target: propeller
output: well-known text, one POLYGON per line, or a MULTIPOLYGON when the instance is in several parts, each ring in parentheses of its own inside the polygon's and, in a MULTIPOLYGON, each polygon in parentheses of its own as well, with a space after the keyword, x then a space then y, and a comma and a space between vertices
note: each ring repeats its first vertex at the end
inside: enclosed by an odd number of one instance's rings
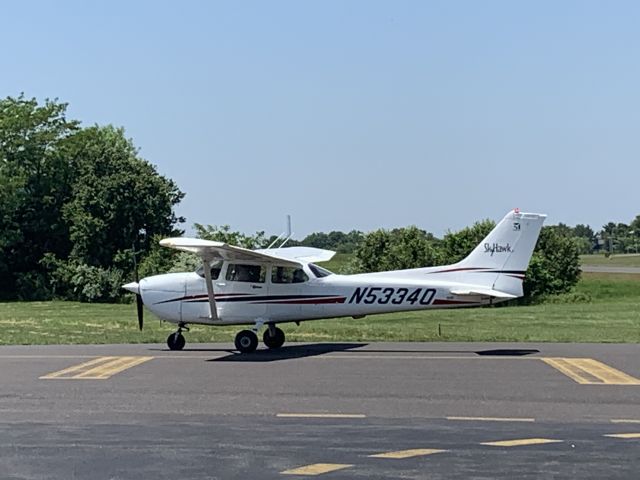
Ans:
POLYGON ((143 302, 142 297, 140 293, 140 286, 138 282, 132 282, 122 286, 126 290, 130 291, 136 295, 136 304, 137 310, 138 324, 141 331, 143 328, 143 302))
POLYGON ((138 322, 140 331, 142 331, 143 327, 143 303, 142 298, 140 294, 137 294, 136 297, 137 310, 138 322))

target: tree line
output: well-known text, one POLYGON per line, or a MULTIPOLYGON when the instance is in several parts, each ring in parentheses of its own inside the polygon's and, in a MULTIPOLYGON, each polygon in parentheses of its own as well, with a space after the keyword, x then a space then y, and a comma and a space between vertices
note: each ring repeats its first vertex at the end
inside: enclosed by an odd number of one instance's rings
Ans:
POLYGON ((140 157, 131 139, 126 138, 123 129, 107 126, 82 127, 78 121, 66 117, 67 104, 48 99, 41 104, 22 95, 16 98, 8 97, 0 101, 0 299, 43 299, 56 298, 111 301, 121 298, 121 286, 124 279, 132 278, 132 251, 149 252, 153 239, 159 236, 178 235, 183 232, 176 227, 184 220, 175 216, 172 209, 185 196, 174 182, 159 174, 153 165, 140 157))
MULTIPOLYGON (((193 256, 159 247, 158 242, 163 237, 182 235, 184 219, 175 215, 174 208, 184 196, 174 181, 161 175, 153 165, 141 157, 132 140, 126 137, 124 130, 110 125, 84 127, 76 120, 67 118, 67 104, 54 100, 39 101, 22 96, 0 99, 0 299, 42 300, 55 298, 85 301, 120 301, 125 297, 120 285, 134 279, 134 260, 142 276, 171 271, 183 271, 196 268, 198 259, 193 256)), ((313 233, 298 241, 290 240, 287 245, 305 245, 351 254, 352 259, 344 273, 400 269, 454 263, 467 255, 495 224, 486 219, 458 232, 449 232, 442 239, 414 226, 389 230, 313 233)), ((601 250, 616 252, 633 250, 640 237, 640 219, 639 215, 629 225, 609 223, 596 233, 588 225, 544 227, 529 268, 525 288, 530 297, 569 291, 579 278, 578 254, 601 250)), ((196 236, 250 248, 265 248, 277 238, 261 232, 246 235, 229 227, 194 224, 196 236)))

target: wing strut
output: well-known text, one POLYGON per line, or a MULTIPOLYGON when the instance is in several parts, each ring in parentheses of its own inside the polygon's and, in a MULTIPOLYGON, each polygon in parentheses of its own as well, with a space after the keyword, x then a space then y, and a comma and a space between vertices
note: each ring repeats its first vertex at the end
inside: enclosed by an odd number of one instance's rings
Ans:
POLYGON ((214 321, 218 320, 217 310, 211 275, 211 268, 210 261, 203 257, 204 273, 205 277, 208 296, 210 311, 210 319, 214 321))

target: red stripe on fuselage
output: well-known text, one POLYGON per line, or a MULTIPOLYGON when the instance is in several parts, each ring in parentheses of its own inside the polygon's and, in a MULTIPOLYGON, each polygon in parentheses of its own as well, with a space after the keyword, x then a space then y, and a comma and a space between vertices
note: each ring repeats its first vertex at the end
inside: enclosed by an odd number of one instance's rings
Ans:
POLYGON ((292 305, 301 304, 341 304, 346 301, 346 297, 333 297, 329 298, 314 298, 294 300, 279 300, 256 302, 250 302, 256 304, 288 304, 292 305))

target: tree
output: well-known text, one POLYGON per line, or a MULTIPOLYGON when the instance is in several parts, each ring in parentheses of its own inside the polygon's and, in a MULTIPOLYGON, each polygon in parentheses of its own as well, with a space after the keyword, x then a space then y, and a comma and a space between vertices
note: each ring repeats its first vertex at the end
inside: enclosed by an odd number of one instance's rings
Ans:
POLYGON ((457 232, 449 232, 444 236, 441 247, 442 251, 443 263, 448 264, 453 264, 460 261, 470 254, 473 249, 482 241, 495 226, 495 222, 491 220, 484 220, 473 224, 473 226, 464 228, 457 232))
POLYGON ((44 105, 39 105, 35 99, 27 99, 21 94, 18 98, 8 97, 0 101, 0 286, 0 297, 11 298, 15 296, 31 298, 43 295, 46 290, 45 272, 39 262, 47 251, 65 256, 69 249, 68 227, 61 216, 62 206, 69 197, 73 181, 73 170, 67 158, 61 152, 61 146, 78 128, 78 122, 66 119, 67 104, 45 99, 44 105))
POLYGON ((195 222, 194 227, 197 238, 222 242, 232 245, 250 249, 265 248, 268 244, 264 231, 259 231, 252 235, 247 235, 237 231, 232 231, 229 225, 216 226, 214 225, 203 225, 195 222))
POLYGON ((592 228, 588 225, 578 224, 573 229, 573 235, 576 239, 578 248, 580 254, 587 254, 592 253, 596 244, 596 239, 595 234, 592 228))
POLYGON ((46 298, 54 293, 65 297, 90 300, 114 298, 114 287, 120 276, 130 277, 132 266, 131 248, 135 248, 143 256, 149 251, 151 238, 156 235, 166 236, 181 233, 175 227, 181 220, 174 215, 173 208, 183 196, 173 181, 159 175, 154 166, 139 157, 132 141, 124 136, 124 131, 111 126, 80 128, 78 122, 66 118, 66 104, 47 100, 40 106, 36 100, 22 97, 0 99, 0 298, 46 298), (87 286, 84 294, 79 294, 71 279, 82 278, 87 286))
POLYGON ((382 229, 366 234, 355 253, 356 261, 355 270, 370 272, 415 268, 436 265, 442 259, 434 244, 433 236, 414 226, 389 231, 382 229))
POLYGON ((593 241, 595 237, 595 234, 592 228, 588 225, 578 224, 573 229, 573 234, 575 237, 584 238, 588 239, 589 241, 593 241))
POLYGON ((334 250, 340 253, 353 253, 363 240, 363 233, 357 230, 353 230, 346 234, 340 231, 332 231, 328 234, 323 232, 317 232, 310 234, 300 242, 301 245, 324 249, 334 250))
POLYGON ((580 275, 579 251, 575 239, 561 234, 558 230, 552 227, 543 227, 527 271, 524 283, 524 289, 525 297, 540 297, 546 295, 565 293, 569 292, 579 281, 580 275))
POLYGON ((87 264, 104 267, 114 266, 130 272, 131 264, 130 248, 135 244, 137 250, 147 252, 150 247, 150 239, 157 235, 167 236, 181 234, 175 228, 176 224, 184 220, 175 216, 172 209, 184 196, 173 181, 159 175, 155 167, 148 162, 138 157, 133 142, 125 137, 124 130, 110 126, 102 127, 95 126, 82 130, 72 137, 67 146, 68 156, 73 159, 76 175, 71 198, 63 207, 63 215, 69 225, 71 241, 73 245, 70 257, 87 264))

